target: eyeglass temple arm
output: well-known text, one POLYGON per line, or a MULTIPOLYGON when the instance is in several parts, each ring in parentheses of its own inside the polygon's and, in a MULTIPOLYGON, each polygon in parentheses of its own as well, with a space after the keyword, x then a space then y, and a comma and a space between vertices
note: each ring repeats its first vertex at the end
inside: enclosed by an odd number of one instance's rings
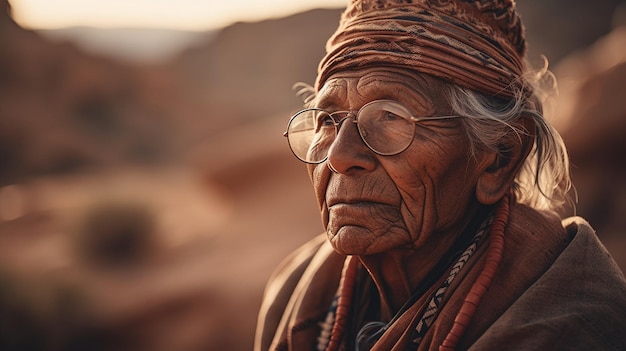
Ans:
POLYGON ((417 122, 431 120, 438 120, 456 118, 460 118, 464 116, 456 115, 448 115, 446 116, 441 116, 421 117, 417 117, 411 116, 410 120, 413 122, 417 122))

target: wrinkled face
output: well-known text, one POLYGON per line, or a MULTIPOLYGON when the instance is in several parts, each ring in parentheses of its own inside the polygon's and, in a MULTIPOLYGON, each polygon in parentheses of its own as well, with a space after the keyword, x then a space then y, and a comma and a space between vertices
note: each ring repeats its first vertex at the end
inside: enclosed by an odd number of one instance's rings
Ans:
MULTIPOLYGON (((381 156, 370 150, 363 142, 354 123, 343 123, 329 152, 328 161, 308 167, 330 242, 337 251, 344 254, 365 255, 379 253, 394 249, 415 248, 422 247, 427 240, 435 240, 438 236, 460 231, 469 221, 477 206, 474 190, 479 173, 477 158, 469 156, 469 143, 458 119, 421 122, 417 125, 413 141, 408 149, 397 155, 381 156), (330 171, 329 162, 335 171, 330 171)), ((396 100, 406 106, 414 116, 450 115, 452 111, 443 98, 443 82, 430 77, 400 70, 373 68, 334 74, 321 89, 314 102, 315 106, 330 111, 356 111, 369 102, 382 99, 396 100)))

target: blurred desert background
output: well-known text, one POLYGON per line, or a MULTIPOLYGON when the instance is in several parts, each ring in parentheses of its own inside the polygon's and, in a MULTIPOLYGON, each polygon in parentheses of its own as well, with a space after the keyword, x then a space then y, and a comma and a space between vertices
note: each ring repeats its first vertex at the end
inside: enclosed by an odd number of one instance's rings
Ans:
MULTIPOLYGON (((312 83, 326 40, 336 27, 341 9, 316 9, 284 17, 252 22, 240 22, 217 29, 197 32, 151 31, 149 37, 139 30, 77 28, 33 31, 15 23, 9 1, 0 0, 0 350, 150 350, 161 351, 250 350, 264 285, 274 267, 292 250, 322 230, 305 167, 291 155, 282 133, 289 116, 302 105, 290 87, 296 82, 312 83), (129 44, 119 38, 144 34, 143 45, 129 44)), ((526 24, 531 62, 541 63, 540 54, 547 56, 560 84, 560 94, 553 107, 553 120, 569 148, 579 200, 577 213, 590 221, 623 271, 626 267, 626 3, 622 1, 519 0, 518 6, 526 24)))

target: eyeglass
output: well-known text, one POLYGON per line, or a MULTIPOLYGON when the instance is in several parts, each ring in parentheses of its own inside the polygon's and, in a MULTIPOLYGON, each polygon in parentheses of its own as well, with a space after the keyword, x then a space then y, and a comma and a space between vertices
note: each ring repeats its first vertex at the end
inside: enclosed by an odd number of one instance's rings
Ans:
POLYGON ((335 139, 341 125, 346 119, 353 117, 352 122, 356 124, 361 138, 368 148, 377 154, 384 156, 389 156, 399 154, 408 148, 414 139, 415 125, 421 121, 447 119, 461 117, 456 115, 444 116, 416 117, 405 106, 398 102, 390 100, 376 100, 366 104, 355 114, 350 111, 329 112, 318 108, 310 108, 299 111, 291 117, 288 123, 287 130, 283 135, 288 138, 290 148, 295 156, 304 163, 315 164, 324 162, 328 157, 328 152, 335 139))

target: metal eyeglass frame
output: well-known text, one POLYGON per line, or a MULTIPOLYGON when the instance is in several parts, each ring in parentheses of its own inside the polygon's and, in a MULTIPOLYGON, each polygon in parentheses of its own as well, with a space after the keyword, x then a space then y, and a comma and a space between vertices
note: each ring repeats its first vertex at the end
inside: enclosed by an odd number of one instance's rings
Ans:
MULTIPOLYGON (((326 113, 332 119, 336 134, 337 136, 342 123, 349 118, 353 116, 352 122, 358 125, 359 116, 364 109, 374 104, 385 104, 394 106, 405 111, 407 116, 398 114, 398 116, 404 118, 408 121, 413 123, 414 128, 413 135, 415 132, 415 126, 418 122, 433 120, 440 120, 465 117, 458 115, 436 116, 418 117, 412 115, 409 109, 399 102, 392 100, 374 100, 364 105, 355 113, 352 111, 337 111, 332 113, 320 108, 309 108, 301 110, 292 115, 287 125, 287 129, 283 134, 287 139, 290 149, 296 158, 305 163, 310 164, 318 164, 322 163, 328 159, 328 150, 326 156, 321 160, 316 162, 312 161, 307 161, 298 156, 294 151, 289 140, 289 129, 293 120, 301 114, 310 111, 318 111, 326 113), (341 115, 345 113, 345 117, 338 120, 334 119, 336 115, 341 115)), ((390 156, 399 154, 409 148, 412 143, 414 138, 404 147, 399 151, 388 153, 380 152, 376 150, 367 142, 363 136, 360 128, 357 128, 360 138, 371 151, 382 156, 390 156)))

